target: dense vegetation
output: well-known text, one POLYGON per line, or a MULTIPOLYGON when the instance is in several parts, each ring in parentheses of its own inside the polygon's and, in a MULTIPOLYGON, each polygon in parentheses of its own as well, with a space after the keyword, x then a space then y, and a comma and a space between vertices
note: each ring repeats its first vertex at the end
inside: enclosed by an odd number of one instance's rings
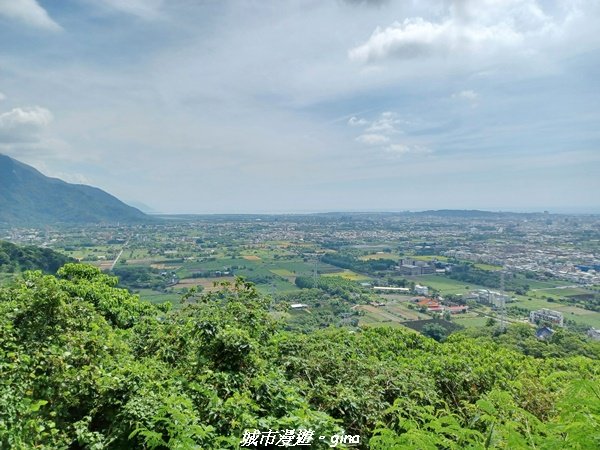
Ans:
MULTIPOLYGON (((498 289, 501 287, 501 272, 484 270, 476 268, 473 263, 459 263, 454 265, 448 275, 452 279, 471 284, 481 285, 489 288, 498 289)), ((514 274, 506 274, 504 282, 506 290, 513 291, 518 294, 525 295, 529 289, 529 285, 526 279, 520 278, 514 274)))
POLYGON ((129 289, 136 289, 149 288, 158 289, 165 288, 169 283, 171 279, 170 274, 151 267, 143 266, 117 266, 112 271, 114 275, 118 277, 120 286, 129 289))
MULTIPOLYGON (((600 447, 600 363, 594 358, 573 355, 566 349, 558 358, 543 353, 537 358, 520 353, 510 341, 500 345, 485 336, 479 339, 459 334, 450 336, 443 344, 403 328, 368 328, 353 332, 345 328, 329 328, 308 334, 285 331, 269 312, 270 299, 260 296, 251 284, 240 280, 219 292, 187 297, 183 308, 174 310, 145 303, 125 290, 116 288, 116 279, 88 266, 68 264, 55 277, 36 272, 26 273, 17 285, 0 290, 0 448, 83 449, 236 449, 245 429, 278 430, 307 428, 324 437, 342 433, 361 436, 359 448, 387 449, 473 449, 496 448, 592 449, 600 447)), ((316 439, 310 448, 329 448, 329 442, 316 439)))
POLYGON ((31 246, 20 246, 4 241, 0 241, 0 272, 7 273, 14 273, 27 270, 37 269, 49 273, 55 273, 62 266, 68 262, 73 261, 72 258, 65 256, 50 249, 31 246))
POLYGON ((389 259, 376 259, 363 261, 349 254, 338 254, 326 254, 321 257, 321 261, 334 266, 359 272, 369 274, 375 274, 379 272, 389 270, 398 264, 396 261, 389 259))

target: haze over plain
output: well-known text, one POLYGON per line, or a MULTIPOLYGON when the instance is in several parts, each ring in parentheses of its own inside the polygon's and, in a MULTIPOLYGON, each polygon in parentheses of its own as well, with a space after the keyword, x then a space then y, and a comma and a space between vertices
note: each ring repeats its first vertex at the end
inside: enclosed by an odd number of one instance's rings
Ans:
POLYGON ((48 175, 100 187, 122 199, 140 201, 161 212, 216 213, 463 208, 599 212, 600 124, 600 37, 596 31, 600 10, 598 1, 473 0, 408 2, 394 1, 215 1, 197 2, 146 0, 0 1, 0 152, 33 165, 48 175))

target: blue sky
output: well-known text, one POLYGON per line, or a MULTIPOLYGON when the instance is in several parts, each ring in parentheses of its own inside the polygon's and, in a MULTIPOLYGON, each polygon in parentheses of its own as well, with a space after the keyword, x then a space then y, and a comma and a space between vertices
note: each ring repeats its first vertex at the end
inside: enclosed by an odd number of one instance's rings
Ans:
POLYGON ((216 0, 198 1, 170 0, 0 0, 0 151, 35 166, 45 174, 100 187, 126 201, 142 202, 161 212, 212 213, 407 210, 450 208, 600 212, 600 36, 596 30, 600 17, 600 3, 595 0, 450 0, 413 2, 388 0, 216 0))

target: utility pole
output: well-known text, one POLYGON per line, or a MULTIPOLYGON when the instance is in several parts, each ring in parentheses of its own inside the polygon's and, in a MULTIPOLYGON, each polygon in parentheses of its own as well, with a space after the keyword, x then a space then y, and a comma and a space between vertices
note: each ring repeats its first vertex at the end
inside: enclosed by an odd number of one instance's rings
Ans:
POLYGON ((316 288, 318 287, 318 268, 319 254, 317 253, 315 253, 314 267, 313 270, 313 287, 316 288))
POLYGON ((506 304, 505 281, 505 269, 503 266, 500 276, 500 288, 501 292, 500 311, 501 319, 500 324, 500 328, 503 333, 506 328, 506 304))

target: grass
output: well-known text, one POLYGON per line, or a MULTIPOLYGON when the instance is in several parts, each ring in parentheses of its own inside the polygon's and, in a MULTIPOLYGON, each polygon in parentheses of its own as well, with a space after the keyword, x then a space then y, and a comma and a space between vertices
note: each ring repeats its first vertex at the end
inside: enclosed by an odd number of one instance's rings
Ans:
POLYGON ((452 321, 459 325, 463 326, 467 328, 474 328, 481 327, 485 326, 488 318, 484 317, 472 316, 470 317, 455 317, 452 321))
POLYGON ((296 275, 296 273, 292 272, 287 269, 270 269, 270 273, 271 272, 282 277, 295 277, 296 275))
POLYGON ((504 268, 501 266, 493 265, 482 263, 475 263, 474 266, 476 268, 487 271, 496 271, 501 270, 504 268))
POLYGON ((579 288, 572 288, 569 287, 565 288, 556 288, 540 289, 532 293, 537 296, 537 295, 541 294, 545 296, 549 296, 553 297, 558 298, 581 295, 590 294, 592 293, 587 290, 579 288))
POLYGON ((443 294, 464 294, 477 289, 487 289, 485 287, 451 279, 441 275, 422 275, 424 276, 408 277, 413 282, 428 286, 439 291, 443 294))
POLYGON ((420 261, 431 261, 436 260, 441 262, 445 262, 448 261, 448 258, 444 256, 438 255, 417 255, 415 256, 405 256, 404 258, 417 260, 420 261))
POLYGON ((327 277, 340 277, 349 280, 353 281, 366 280, 370 279, 370 278, 364 275, 360 274, 357 273, 347 269, 345 269, 341 272, 339 272, 322 274, 322 276, 327 277))
POLYGON ((384 259, 397 260, 400 258, 399 255, 394 254, 390 253, 374 253, 376 254, 371 254, 360 257, 359 259, 363 261, 374 260, 384 259))
POLYGON ((170 302, 174 305, 178 305, 180 301, 181 295, 174 293, 162 293, 148 289, 141 289, 138 294, 142 300, 157 304, 161 303, 170 302))
POLYGON ((526 283, 529 285, 530 289, 538 289, 553 288, 566 285, 570 283, 563 281, 543 281, 531 279, 526 279, 526 283))

